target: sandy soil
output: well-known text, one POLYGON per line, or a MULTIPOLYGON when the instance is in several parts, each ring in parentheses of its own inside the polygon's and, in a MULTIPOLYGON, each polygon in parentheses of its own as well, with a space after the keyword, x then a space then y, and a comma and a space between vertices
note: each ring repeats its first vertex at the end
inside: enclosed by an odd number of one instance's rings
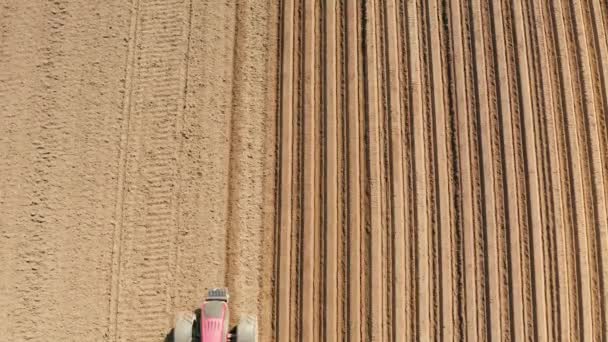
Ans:
POLYGON ((264 252, 265 226, 265 203, 273 200, 272 193, 264 192, 266 181, 272 186, 273 166, 267 164, 276 113, 269 114, 269 94, 274 94, 274 72, 277 24, 276 9, 259 0, 236 6, 232 1, 58 1, 51 2, 9 1, 1 2, 0 99, 1 117, 0 262, 0 334, 4 341, 160 341, 170 331, 175 310, 195 309, 208 287, 226 285, 232 288, 234 318, 241 313, 255 313, 268 324, 262 326, 262 337, 269 333, 271 310, 270 282, 262 278, 264 264, 270 274, 273 255, 264 252))
POLYGON ((550 2, 470 0, 263 1, 195 0, 57 0, 50 2, 0 0, 0 337, 8 341, 162 341, 171 328, 175 311, 196 308, 208 287, 229 286, 234 320, 242 313, 258 314, 261 341, 380 341, 481 340, 598 341, 608 338, 608 126, 608 4, 599 0, 561 0, 550 2))

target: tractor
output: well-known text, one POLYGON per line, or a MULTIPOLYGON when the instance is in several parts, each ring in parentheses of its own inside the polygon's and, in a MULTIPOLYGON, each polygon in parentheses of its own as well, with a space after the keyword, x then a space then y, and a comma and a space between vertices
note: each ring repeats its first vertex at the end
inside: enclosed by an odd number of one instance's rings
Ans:
POLYGON ((229 323, 229 296, 227 288, 214 288, 209 290, 207 296, 203 302, 200 309, 194 312, 181 312, 177 314, 173 336, 174 342, 257 342, 257 320, 251 316, 245 316, 241 317, 239 324, 230 330, 229 323))

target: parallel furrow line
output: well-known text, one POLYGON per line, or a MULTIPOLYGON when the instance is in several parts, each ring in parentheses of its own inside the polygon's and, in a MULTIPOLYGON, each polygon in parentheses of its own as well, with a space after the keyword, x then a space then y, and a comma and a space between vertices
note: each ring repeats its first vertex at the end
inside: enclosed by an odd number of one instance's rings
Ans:
POLYGON ((433 90, 432 115, 434 123, 433 138, 434 142, 435 176, 436 180, 435 189, 437 205, 436 225, 439 233, 437 238, 438 258, 439 267, 437 271, 437 285, 440 289, 438 299, 441 304, 438 309, 439 315, 436 323, 439 330, 437 335, 446 340, 453 340, 453 301, 452 268, 452 258, 450 254, 443 255, 452 251, 451 236, 450 202, 451 195, 448 159, 448 138, 446 130, 447 124, 446 111, 444 105, 445 98, 443 90, 445 82, 443 72, 443 53, 446 48, 442 43, 440 33, 441 29, 439 3, 434 0, 428 3, 429 11, 430 44, 434 47, 431 51, 431 85, 433 90))
MULTIPOLYGON (((597 65, 601 86, 601 92, 600 97, 603 97, 603 101, 600 101, 599 116, 598 118, 599 124, 600 145, 602 148, 601 156, 605 156, 603 160, 604 169, 602 169, 604 186, 608 180, 608 162, 605 157, 608 146, 608 131, 606 116, 608 112, 608 33, 605 25, 608 25, 605 18, 601 15, 603 10, 599 0, 591 0, 592 4, 591 11, 594 24, 594 31, 595 43, 599 56, 597 65)), ((602 297, 603 335, 608 337, 608 227, 600 225, 598 228, 598 235, 597 242, 599 246, 600 282, 602 297)), ((600 190, 603 194, 604 198, 608 198, 608 186, 600 190)), ((606 211, 607 204, 598 200, 598 205, 605 207, 599 209, 606 211)))
POLYGON ((403 166, 402 135, 402 129, 400 100, 401 96, 400 92, 399 73, 400 67, 397 26, 396 5, 394 0, 390 0, 385 3, 384 12, 386 39, 385 62, 387 66, 388 98, 389 107, 388 111, 390 136, 390 145, 391 198, 392 248, 393 252, 392 269, 392 296, 390 304, 394 311, 392 321, 391 319, 393 341, 404 341, 406 336, 406 324, 405 311, 406 307, 405 294, 406 287, 405 278, 405 226, 404 209, 406 205, 404 195, 405 188, 404 181, 405 176, 403 166))
POLYGON ((583 6, 582 1, 573 1, 574 9, 577 39, 577 47, 581 60, 579 64, 579 72, 582 77, 584 123, 586 134, 584 143, 589 160, 586 166, 587 185, 590 189, 590 198, 592 215, 592 222, 589 226, 588 245, 590 254, 592 273, 592 289, 594 308, 593 324, 597 327, 595 339, 599 339, 608 332, 606 325, 606 296, 602 265, 602 252, 601 248, 602 242, 601 231, 607 232, 608 226, 608 219, 606 210, 605 183, 605 167, 603 157, 603 151, 600 122, 598 118, 603 112, 602 94, 600 94, 600 78, 597 72, 597 61, 596 56, 598 48, 590 37, 590 26, 586 24, 589 19, 587 11, 583 6))
POLYGON ((348 225, 350 230, 348 260, 348 312, 347 327, 348 340, 355 342, 360 342, 362 338, 361 333, 361 279, 362 275, 361 268, 361 238, 362 222, 360 214, 361 208, 361 175, 360 170, 361 164, 360 147, 361 141, 360 137, 359 86, 359 14, 356 2, 352 1, 346 1, 346 13, 347 19, 346 24, 347 72, 347 140, 348 166, 347 181, 349 190, 347 194, 348 198, 348 225))
POLYGON ((572 55, 571 43, 572 39, 571 32, 566 25, 567 20, 564 16, 563 3, 554 5, 554 18, 557 31, 557 37, 562 37, 557 42, 559 54, 562 59, 560 65, 561 79, 565 102, 564 115, 564 126, 568 163, 569 192, 571 197, 574 212, 572 214, 576 230, 572 234, 572 242, 570 247, 575 254, 577 271, 576 276, 576 289, 578 297, 578 314, 580 318, 578 325, 578 332, 581 339, 586 340, 591 340, 593 335, 591 283, 587 251, 586 246, 587 239, 586 234, 587 227, 586 223, 584 189, 581 161, 582 156, 579 149, 577 116, 581 114, 577 109, 574 74, 572 64, 577 57, 572 55))
POLYGON ((336 13, 338 8, 330 3, 325 5, 325 75, 324 79, 325 97, 325 125, 326 129, 325 182, 325 248, 325 299, 323 303, 325 312, 324 328, 325 334, 323 340, 333 342, 338 341, 338 312, 339 308, 338 301, 338 264, 339 260, 338 249, 338 183, 338 101, 337 66, 338 33, 336 13))
POLYGON ((369 319, 369 338, 374 341, 382 339, 383 286, 382 253, 382 205, 381 200, 382 196, 381 187, 382 182, 380 132, 380 104, 377 50, 377 22, 375 1, 370 1, 365 4, 366 16, 365 28, 366 35, 365 40, 366 93, 366 119, 369 138, 368 143, 368 162, 370 195, 369 201, 370 247, 369 273, 370 283, 369 294, 370 298, 369 319))
POLYGON ((512 105, 510 99, 510 93, 508 85, 509 69, 507 63, 506 44, 501 4, 492 4, 493 19, 494 23, 493 28, 496 48, 494 57, 498 66, 497 75, 499 87, 500 109, 499 113, 501 118, 502 153, 505 160, 503 173, 507 174, 504 179, 503 195, 505 199, 508 224, 511 228, 508 232, 509 255, 510 261, 510 286, 511 292, 510 303, 513 317, 512 326, 515 330, 511 333, 515 340, 525 340, 525 334, 524 318, 525 312, 524 295, 522 290, 524 286, 520 242, 519 210, 517 200, 519 191, 516 173, 516 153, 511 121, 512 105))
POLYGON ((474 199, 471 167, 472 163, 470 150, 469 115, 465 62, 465 55, 463 43, 463 21, 461 13, 462 7, 460 1, 454 1, 452 12, 452 32, 454 44, 455 86, 455 97, 457 111, 460 115, 457 124, 458 136, 459 172, 461 177, 459 187, 461 192, 460 196, 461 200, 458 206, 461 228, 463 232, 464 266, 464 288, 465 301, 463 309, 466 322, 466 330, 462 332, 465 340, 478 339, 477 294, 477 281, 474 215, 474 199))
POLYGON ((301 330, 300 335, 303 342, 309 342, 315 339, 314 331, 315 315, 315 287, 316 221, 316 180, 317 136, 318 132, 317 123, 315 80, 316 73, 315 64, 315 39, 316 7, 313 1, 304 1, 304 8, 303 28, 304 34, 303 49, 304 53, 301 60, 303 76, 302 85, 302 110, 303 134, 302 201, 302 220, 301 251, 302 255, 301 284, 301 330))
POLYGON ((489 85, 487 75, 486 60, 487 56, 486 37, 488 33, 484 30, 483 15, 480 0, 472 2, 471 11, 473 19, 473 28, 475 59, 474 69, 477 83, 476 96, 479 100, 477 111, 480 135, 481 157, 481 167, 483 171, 482 183, 483 195, 482 208, 485 218, 483 225, 486 229, 486 246, 485 269, 488 274, 487 295, 489 303, 488 318, 488 340, 495 341, 502 340, 503 336, 502 309, 503 301, 501 294, 502 283, 501 278, 501 258, 501 238, 496 211, 496 196, 494 163, 495 153, 493 147, 494 119, 490 110, 490 104, 488 91, 489 85))
POLYGON ((517 71, 512 71, 518 73, 520 97, 523 101, 520 105, 523 116, 524 144, 526 163, 527 202, 530 209, 528 213, 529 221, 529 233, 533 239, 531 247, 533 263, 534 287, 535 331, 535 338, 541 340, 547 340, 547 320, 545 271, 543 233, 544 227, 541 214, 539 174, 535 135, 539 134, 539 130, 535 127, 533 106, 531 95, 531 77, 528 64, 529 56, 528 44, 526 40, 526 28, 522 3, 518 0, 514 2, 513 8, 515 27, 516 45, 522 49, 518 55, 517 71))

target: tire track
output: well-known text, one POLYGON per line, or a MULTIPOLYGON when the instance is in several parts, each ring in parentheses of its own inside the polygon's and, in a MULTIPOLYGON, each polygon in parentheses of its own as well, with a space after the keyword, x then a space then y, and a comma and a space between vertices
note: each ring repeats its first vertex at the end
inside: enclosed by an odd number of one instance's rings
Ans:
POLYGON ((118 198, 121 225, 118 229, 115 251, 123 249, 114 260, 119 264, 114 268, 113 303, 114 322, 111 326, 111 338, 115 340, 130 340, 136 337, 140 340, 154 340, 163 334, 168 322, 167 317, 171 307, 171 282, 175 280, 174 268, 176 264, 174 251, 178 229, 178 183, 179 163, 181 124, 185 101, 183 95, 185 91, 186 68, 188 23, 190 4, 183 2, 157 4, 146 0, 136 5, 134 43, 138 48, 133 58, 136 63, 126 73, 133 75, 127 85, 129 94, 125 101, 128 111, 127 136, 132 138, 124 141, 125 159, 121 163, 126 169, 122 181, 124 185, 120 196, 126 192, 124 199, 118 198), (141 329, 143 323, 156 325, 157 329, 141 329), (150 70, 144 77, 142 70, 150 70))
POLYGON ((122 115, 122 122, 118 163, 115 215, 116 222, 114 226, 112 253, 112 261, 111 282, 108 321, 108 332, 109 340, 113 341, 117 341, 118 325, 117 319, 119 300, 119 286, 122 257, 122 245, 124 237, 124 219, 125 185, 128 141, 131 121, 132 84, 133 80, 133 69, 135 65, 135 45, 137 41, 137 26, 140 9, 140 0, 133 0, 131 4, 130 26, 127 50, 127 57, 125 63, 125 85, 124 83, 125 94, 123 98, 122 115))

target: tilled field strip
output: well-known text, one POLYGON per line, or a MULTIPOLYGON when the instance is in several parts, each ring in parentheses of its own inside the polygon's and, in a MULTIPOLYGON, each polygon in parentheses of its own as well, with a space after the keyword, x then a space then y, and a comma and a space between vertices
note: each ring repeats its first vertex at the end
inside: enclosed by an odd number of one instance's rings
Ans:
MULTIPOLYGON (((269 273, 263 263, 264 219, 266 147, 266 130, 273 131, 266 112, 267 95, 272 87, 267 61, 271 59, 264 47, 269 39, 270 6, 261 2, 251 2, 246 6, 236 6, 228 0, 223 4, 179 0, 167 2, 140 0, 133 3, 130 53, 126 71, 125 123, 122 143, 117 208, 118 225, 115 236, 110 334, 111 340, 158 340, 170 331, 175 310, 194 310, 209 287, 228 286, 231 291, 232 324, 237 323, 241 314, 259 315, 267 307, 263 298, 269 288, 262 279, 269 273)), ((270 324, 262 322, 259 329, 266 334, 270 324)))
POLYGON ((275 339, 280 340, 374 341, 389 340, 592 340, 606 337, 607 192, 606 183, 607 113, 606 6, 596 1, 560 1, 550 4, 531 4, 521 1, 380 1, 324 3, 292 0, 282 2, 281 12, 279 64, 278 187, 275 246, 275 339))
POLYGON ((117 206, 118 220, 115 238, 112 298, 110 317, 113 321, 110 326, 111 338, 119 340, 151 340, 158 337, 158 330, 143 328, 150 325, 167 327, 167 312, 171 308, 170 287, 174 280, 178 211, 179 174, 181 130, 185 105, 186 69, 185 58, 188 47, 189 17, 189 3, 184 1, 160 2, 148 0, 134 2, 131 46, 126 78, 127 90, 125 105, 123 144, 117 206))

